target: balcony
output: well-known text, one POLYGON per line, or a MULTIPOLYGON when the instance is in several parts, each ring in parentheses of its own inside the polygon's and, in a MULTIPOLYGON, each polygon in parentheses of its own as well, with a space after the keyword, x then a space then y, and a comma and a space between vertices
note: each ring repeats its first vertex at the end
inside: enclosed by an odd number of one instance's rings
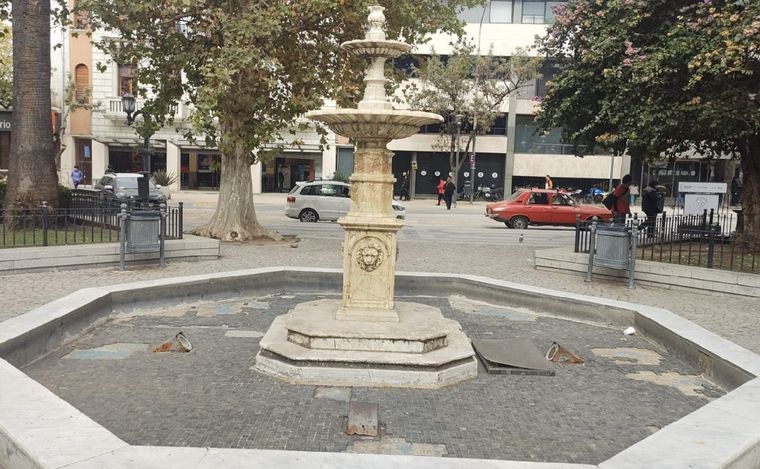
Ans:
MULTIPOLYGON (((122 100, 120 97, 113 97, 111 98, 106 98, 105 117, 111 120, 126 120, 126 114, 123 109, 122 100)), ((181 121, 186 119, 189 115, 189 107, 181 103, 177 103, 171 107, 171 112, 173 115, 175 121, 181 121)), ((144 100, 136 99, 135 106, 136 111, 142 109, 144 100)))

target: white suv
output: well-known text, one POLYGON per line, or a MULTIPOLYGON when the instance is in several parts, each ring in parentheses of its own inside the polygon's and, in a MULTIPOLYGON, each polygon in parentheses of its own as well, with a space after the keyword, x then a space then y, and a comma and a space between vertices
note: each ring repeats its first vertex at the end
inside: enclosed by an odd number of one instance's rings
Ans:
MULTIPOLYGON (((286 202, 285 215, 294 219, 298 219, 302 222, 333 221, 347 214, 350 209, 350 185, 343 182, 326 180, 324 181, 302 182, 297 183, 288 194, 286 202)), ((392 206, 396 218, 404 219, 406 215, 405 207, 393 201, 392 206)))

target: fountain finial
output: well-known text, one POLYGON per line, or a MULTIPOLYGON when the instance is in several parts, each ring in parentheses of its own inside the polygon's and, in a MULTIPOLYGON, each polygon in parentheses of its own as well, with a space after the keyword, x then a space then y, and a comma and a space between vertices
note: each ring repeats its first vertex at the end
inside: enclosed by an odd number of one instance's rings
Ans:
POLYGON ((384 7, 378 5, 368 6, 370 12, 368 16, 369 29, 365 36, 366 40, 379 41, 385 41, 386 36, 383 28, 385 24, 384 7))

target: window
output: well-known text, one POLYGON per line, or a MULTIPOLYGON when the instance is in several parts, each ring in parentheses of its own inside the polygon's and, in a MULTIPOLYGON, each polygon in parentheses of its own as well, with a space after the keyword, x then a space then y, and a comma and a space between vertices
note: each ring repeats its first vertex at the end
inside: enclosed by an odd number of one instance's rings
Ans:
POLYGON ((75 98, 78 103, 82 104, 86 102, 88 97, 89 83, 89 73, 88 68, 85 64, 80 64, 75 67, 75 98))
POLYGON ((489 19, 490 23, 512 23, 512 12, 513 2, 505 0, 492 0, 490 3, 490 12, 489 19))
POLYGON ((570 206, 574 205, 574 203, 572 199, 571 199, 567 196, 563 194, 555 193, 553 198, 552 205, 559 205, 570 206))
POLYGON ((528 204, 535 205, 549 205, 548 193, 539 193, 535 192, 531 194, 529 199, 528 204))
POLYGON ((118 95, 122 96, 128 93, 136 97, 136 82, 134 78, 134 68, 130 65, 119 65, 118 70, 118 87, 119 85, 118 95))
POLYGON ((548 24, 554 22, 554 9, 567 3, 566 1, 527 0, 524 0, 523 4, 522 23, 535 24, 548 24))

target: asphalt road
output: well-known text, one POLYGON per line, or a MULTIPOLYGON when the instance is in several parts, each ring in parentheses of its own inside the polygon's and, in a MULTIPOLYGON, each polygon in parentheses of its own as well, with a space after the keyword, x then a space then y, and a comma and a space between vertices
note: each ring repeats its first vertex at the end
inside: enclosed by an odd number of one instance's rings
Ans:
MULTIPOLYGON (((515 230, 506 228, 504 224, 494 221, 484 216, 486 202, 461 202, 449 211, 443 206, 437 206, 434 199, 419 199, 401 203, 408 209, 404 227, 399 233, 399 240, 432 241, 468 245, 513 245, 522 244, 528 246, 571 246, 574 239, 574 227, 542 227, 532 226, 526 230, 515 230)), ((267 227, 286 235, 296 235, 301 238, 318 239, 343 239, 343 231, 338 223, 332 222, 304 223, 284 216, 285 194, 258 194, 253 197, 258 220, 267 227)), ((191 229, 205 223, 213 214, 218 196, 216 192, 188 192, 173 193, 170 203, 174 204, 181 200, 185 206, 185 229, 191 229)))

